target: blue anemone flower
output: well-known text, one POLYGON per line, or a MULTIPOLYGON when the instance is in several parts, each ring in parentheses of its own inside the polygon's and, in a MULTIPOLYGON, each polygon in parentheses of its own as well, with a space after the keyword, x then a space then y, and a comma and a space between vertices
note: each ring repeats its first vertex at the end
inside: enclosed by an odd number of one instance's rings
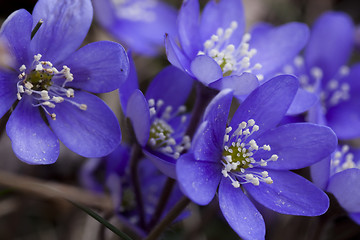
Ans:
POLYGON ((4 115, 17 100, 18 102, 7 123, 6 130, 12 142, 13 151, 20 160, 30 164, 49 164, 55 162, 59 154, 59 139, 72 151, 86 157, 99 157, 109 154, 119 144, 121 137, 119 125, 116 117, 107 105, 99 98, 86 92, 102 93, 117 89, 120 82, 125 81, 128 71, 128 59, 126 53, 121 45, 111 42, 97 42, 89 44, 77 50, 86 36, 92 20, 92 6, 90 0, 73 1, 41 0, 36 4, 32 15, 23 9, 13 12, 2 25, 0 37, 14 59, 10 65, 5 68, 0 69, 0 118, 4 115), (33 29, 39 22, 43 22, 35 35, 31 37, 33 29))
POLYGON ((299 79, 302 91, 307 91, 312 97, 304 96, 294 103, 292 107, 295 109, 307 102, 313 106, 309 109, 308 120, 312 122, 327 125, 333 129, 339 139, 352 139, 360 136, 360 102, 359 92, 360 90, 360 85, 358 80, 360 76, 360 64, 356 64, 351 67, 346 66, 354 46, 354 34, 355 30, 354 25, 351 19, 347 14, 340 12, 326 12, 317 19, 313 25, 309 42, 304 51, 304 57, 299 56, 295 58, 294 63, 284 67, 284 72, 290 74, 296 75, 299 79))
POLYGON ((360 225, 360 193, 356 190, 360 188, 360 149, 354 148, 347 145, 339 145, 334 153, 320 162, 311 166, 311 175, 314 183, 318 186, 326 191, 331 192, 336 198, 341 206, 347 211, 349 215, 356 223, 360 225))
POLYGON ((232 228, 244 239, 264 239, 265 227, 262 216, 249 199, 247 195, 269 209, 285 214, 312 216, 323 214, 327 210, 329 203, 327 195, 309 181, 290 171, 308 166, 331 154, 335 150, 337 139, 331 128, 310 123, 301 123, 289 124, 276 127, 285 114, 293 99, 298 88, 298 80, 289 75, 282 75, 274 78, 253 91, 239 107, 229 124, 227 124, 229 111, 233 95, 230 89, 222 90, 210 103, 205 113, 203 122, 194 137, 190 152, 181 156, 177 161, 176 167, 177 179, 184 194, 197 204, 204 205, 209 203, 217 191, 221 211, 232 228))
POLYGON ((259 85, 258 80, 262 80, 264 76, 276 70, 295 57, 308 40, 308 29, 306 25, 301 23, 291 23, 277 27, 263 34, 255 34, 245 33, 245 18, 241 0, 222 0, 218 1, 212 0, 208 2, 200 16, 199 4, 198 0, 188 0, 184 1, 178 16, 178 32, 180 47, 176 44, 174 37, 168 34, 166 38, 165 43, 168 60, 175 66, 181 69, 205 85, 219 90, 227 88, 233 89, 235 95, 243 95, 249 93, 259 85))
POLYGON ((126 116, 130 118, 138 142, 141 146, 145 155, 166 175, 175 179, 175 167, 176 159, 185 151, 190 148, 190 138, 185 135, 189 121, 189 116, 184 105, 192 88, 193 80, 185 73, 173 66, 168 66, 159 73, 150 84, 146 92, 145 97, 138 87, 137 78, 134 64, 130 57, 130 72, 128 78, 119 91, 121 103, 126 116))
POLYGON ((159 54, 163 49, 164 39, 164 35, 166 32, 171 33, 175 32, 177 11, 170 5, 162 1, 158 0, 93 0, 95 15, 97 22, 110 33, 113 37, 138 54, 153 56, 159 54))

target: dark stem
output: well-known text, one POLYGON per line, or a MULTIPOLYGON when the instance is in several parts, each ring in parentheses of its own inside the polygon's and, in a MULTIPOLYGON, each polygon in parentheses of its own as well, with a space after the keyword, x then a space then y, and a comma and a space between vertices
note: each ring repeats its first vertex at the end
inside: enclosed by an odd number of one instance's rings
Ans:
POLYGON ((203 116, 203 114, 208 104, 211 100, 217 93, 218 91, 207 87, 202 84, 203 83, 197 82, 196 83, 196 101, 193 109, 192 112, 193 113, 190 120, 190 123, 187 129, 186 134, 187 135, 191 138, 192 138, 203 116))
POLYGON ((154 227, 145 240, 156 240, 165 229, 170 224, 178 217, 190 202, 190 201, 187 197, 183 197, 182 199, 177 202, 177 203, 159 223, 154 227))
POLYGON ((134 143, 131 152, 131 158, 130 162, 131 164, 130 169, 131 167, 131 177, 134 188, 134 191, 137 204, 137 207, 139 211, 140 220, 140 224, 141 228, 145 229, 146 226, 145 221, 145 215, 144 210, 143 199, 141 191, 139 178, 138 175, 138 164, 142 156, 142 151, 140 146, 136 143, 134 143))
POLYGON ((123 239, 126 240, 133 240, 128 235, 122 232, 113 225, 107 221, 99 215, 90 209, 84 206, 71 201, 70 202, 77 207, 82 210, 95 219, 118 236, 123 239))
POLYGON ((34 28, 31 33, 31 39, 33 39, 33 38, 43 23, 43 21, 41 18, 34 28))
POLYGON ((11 110, 7 111, 5 115, 0 119, 0 139, 1 137, 5 131, 6 127, 6 124, 10 116, 10 111, 11 110))
POLYGON ((172 189, 175 183, 175 180, 170 178, 167 178, 167 180, 163 189, 162 192, 161 196, 159 200, 152 218, 150 221, 150 223, 148 225, 148 229, 151 229, 159 220, 165 208, 172 191, 172 189))

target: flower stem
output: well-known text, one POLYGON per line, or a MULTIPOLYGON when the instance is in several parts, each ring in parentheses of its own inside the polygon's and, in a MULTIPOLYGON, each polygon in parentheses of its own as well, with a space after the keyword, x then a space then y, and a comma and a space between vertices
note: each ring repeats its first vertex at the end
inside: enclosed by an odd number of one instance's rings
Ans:
POLYGON ((8 111, 0 120, 0 137, 2 136, 5 131, 6 127, 6 124, 10 116, 10 111, 8 111))
POLYGON ((190 120, 190 123, 185 134, 192 138, 197 128, 205 110, 208 104, 211 100, 217 93, 218 91, 207 87, 200 83, 201 82, 196 82, 196 100, 195 105, 192 111, 193 113, 190 120))
POLYGON ((150 221, 149 225, 148 223, 148 228, 151 229, 159 220, 160 219, 163 212, 170 196, 174 185, 175 184, 175 180, 170 178, 167 178, 167 180, 163 189, 162 192, 161 196, 159 200, 152 218, 150 221))
POLYGON ((142 152, 141 147, 137 144, 139 143, 134 143, 131 152, 131 161, 130 159, 131 167, 130 165, 131 170, 131 174, 132 182, 134 187, 134 191, 140 218, 140 225, 144 230, 146 225, 145 220, 145 215, 144 211, 143 200, 141 192, 140 183, 138 176, 138 164, 142 156, 142 152))
POLYGON ((190 202, 190 201, 187 197, 183 197, 182 199, 177 202, 177 203, 168 213, 163 219, 162 221, 161 221, 154 227, 145 240, 156 240, 159 236, 165 229, 168 225, 172 223, 182 212, 185 208, 190 202))

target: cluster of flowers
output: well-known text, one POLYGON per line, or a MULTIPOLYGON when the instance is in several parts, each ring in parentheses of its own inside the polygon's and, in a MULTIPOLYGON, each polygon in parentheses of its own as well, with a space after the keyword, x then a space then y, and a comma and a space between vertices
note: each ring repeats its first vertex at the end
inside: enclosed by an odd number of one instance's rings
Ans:
POLYGON ((360 83, 360 65, 346 66, 354 44, 354 27, 351 19, 344 13, 328 12, 318 18, 310 31, 305 24, 295 22, 276 27, 265 23, 258 24, 246 33, 242 0, 210 0, 201 12, 198 0, 184 1, 179 12, 164 3, 154 0, 93 0, 97 22, 135 53, 154 57, 164 45, 171 66, 166 67, 152 81, 144 94, 139 88, 135 65, 130 52, 126 52, 120 44, 108 41, 95 42, 78 49, 88 32, 93 16, 93 7, 90 0, 39 0, 32 14, 23 9, 12 13, 2 25, 0 39, 12 57, 7 66, 0 69, 0 118, 11 108, 11 114, 6 126, 6 131, 12 143, 13 151, 20 160, 30 164, 52 164, 59 157, 59 140, 75 153, 89 158, 80 175, 84 185, 95 191, 104 191, 104 183, 111 192, 116 210, 130 228, 145 236, 155 221, 156 204, 167 178, 176 180, 166 205, 160 213, 160 218, 183 194, 199 205, 207 205, 217 195, 222 213, 233 230, 244 239, 264 239, 266 231, 264 221, 254 202, 280 213, 293 215, 316 216, 325 213, 329 206, 329 198, 323 191, 331 192, 354 221, 360 224, 360 192, 350 190, 360 186, 360 151, 341 142, 360 137, 360 83), (121 133, 117 118, 102 100, 88 92, 99 93, 108 92, 119 88, 120 102, 124 114, 131 124, 121 132, 134 136, 128 143, 121 142, 121 133), (310 166, 313 183, 291 171, 310 166), (104 182, 98 182, 93 175, 102 167, 106 168, 104 182), (196 90, 195 104, 187 102, 194 86, 196 90), (230 119, 230 109, 239 106, 230 119), (192 106, 190 112, 184 105, 192 106))

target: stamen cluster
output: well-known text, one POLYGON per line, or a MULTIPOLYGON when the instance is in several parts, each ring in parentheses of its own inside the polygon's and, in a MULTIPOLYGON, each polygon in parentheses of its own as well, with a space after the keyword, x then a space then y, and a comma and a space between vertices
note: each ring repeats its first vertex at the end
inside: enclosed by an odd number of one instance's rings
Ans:
POLYGON ((329 107, 335 106, 344 101, 348 100, 350 97, 350 85, 346 82, 340 82, 340 80, 348 75, 350 70, 348 66, 342 66, 334 77, 328 81, 326 85, 322 86, 324 80, 323 77, 323 70, 318 67, 312 67, 310 70, 310 76, 305 73, 304 64, 304 60, 301 56, 297 56, 294 60, 294 66, 286 65, 283 69, 285 73, 290 74, 295 74, 299 76, 299 80, 302 87, 306 90, 310 92, 315 92, 320 94, 320 97, 325 113, 329 107))
POLYGON ((151 99, 148 101, 149 105, 150 117, 152 123, 150 129, 150 135, 148 143, 152 149, 159 151, 176 159, 179 158, 181 153, 189 149, 191 145, 190 141, 190 137, 186 135, 182 136, 185 129, 185 123, 187 119, 187 115, 183 115, 180 120, 181 122, 176 130, 171 126, 169 122, 180 115, 185 113, 186 107, 181 105, 177 110, 173 112, 172 106, 164 106, 164 102, 160 99, 155 103, 155 99, 151 99))
POLYGON ((58 71, 50 61, 40 61, 42 56, 41 54, 35 55, 29 72, 26 72, 27 68, 23 64, 19 69, 20 73, 18 77, 21 80, 17 82, 17 96, 18 100, 22 99, 23 94, 32 95, 34 100, 33 106, 36 107, 40 106, 54 121, 56 118, 56 113, 51 113, 44 107, 55 108, 55 104, 57 104, 66 101, 71 103, 82 110, 87 110, 87 104, 79 104, 69 99, 74 97, 74 89, 70 88, 65 88, 66 83, 73 81, 73 75, 68 67, 64 65, 62 70, 58 71), (63 81, 61 85, 58 84, 63 81))
MULTIPOLYGON (((236 21, 232 21, 229 28, 226 29, 220 28, 217 29, 216 34, 212 35, 210 39, 206 40, 204 44, 204 51, 199 51, 198 55, 207 55, 214 59, 218 64, 221 68, 224 76, 228 76, 232 74, 237 74, 239 75, 244 72, 248 72, 250 73, 254 70, 260 69, 262 67, 261 64, 257 63, 252 67, 251 66, 250 59, 257 53, 256 49, 252 48, 250 50, 249 42, 252 36, 248 33, 244 34, 241 42, 237 48, 232 44, 230 43, 230 39, 234 31, 238 26, 238 24, 236 21)), ((257 76, 261 81, 262 76, 257 76)))
POLYGON ((356 168, 360 169, 360 162, 357 162, 357 164, 354 160, 354 154, 350 152, 349 153, 350 148, 349 145, 343 145, 340 151, 336 151, 331 161, 331 172, 334 174, 343 171, 347 169, 356 168))
POLYGON ((224 177, 228 177, 231 181, 233 186, 237 189, 242 184, 251 183, 258 187, 260 181, 270 184, 274 181, 268 176, 268 172, 266 171, 259 172, 251 171, 252 168, 260 166, 261 167, 265 167, 269 161, 275 161, 279 158, 275 153, 268 159, 261 159, 259 161, 253 158, 253 155, 260 149, 267 151, 271 151, 271 147, 268 145, 263 145, 260 148, 254 139, 247 140, 253 133, 259 130, 259 126, 255 124, 255 120, 251 119, 246 122, 241 122, 236 130, 229 137, 229 133, 233 131, 231 127, 227 127, 224 137, 224 146, 222 163, 224 167, 222 173, 224 177))

